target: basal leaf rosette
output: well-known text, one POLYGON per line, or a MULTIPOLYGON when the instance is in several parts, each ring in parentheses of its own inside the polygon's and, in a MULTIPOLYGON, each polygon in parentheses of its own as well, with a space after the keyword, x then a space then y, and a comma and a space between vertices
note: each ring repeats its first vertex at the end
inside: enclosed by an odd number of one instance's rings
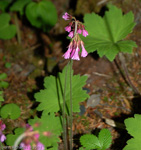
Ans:
POLYGON ((83 40, 85 44, 85 48, 87 49, 88 53, 93 52, 97 50, 98 53, 100 57, 101 57, 105 55, 111 62, 119 52, 122 52, 131 53, 134 46, 135 48, 136 46, 135 42, 128 40, 124 40, 129 33, 131 33, 135 25, 134 21, 134 17, 132 12, 126 13, 128 14, 123 15, 121 9, 117 8, 116 6, 110 5, 109 6, 109 11, 106 11, 106 12, 103 18, 95 13, 87 14, 84 17, 84 23, 89 34, 90 35, 85 38, 81 37, 83 40))
MULTIPOLYGON (((66 95, 66 100, 67 110, 66 110, 68 113, 70 106, 70 102, 69 104, 70 98, 70 68, 65 67, 62 73, 59 73, 57 78, 53 76, 47 77, 46 77, 44 81, 44 85, 45 89, 40 91, 40 92, 35 94, 35 97, 36 101, 40 102, 39 107, 38 105, 37 110, 41 111, 43 110, 47 112, 45 113, 53 112, 57 112, 63 108, 63 97, 65 81, 65 76, 66 70, 67 68, 67 76, 66 95)), ((74 75, 72 77, 72 94, 73 108, 73 112, 78 112, 80 111, 79 106, 80 108, 79 103, 85 100, 89 97, 85 90, 82 89, 82 88, 86 83, 87 78, 86 76, 74 75)))

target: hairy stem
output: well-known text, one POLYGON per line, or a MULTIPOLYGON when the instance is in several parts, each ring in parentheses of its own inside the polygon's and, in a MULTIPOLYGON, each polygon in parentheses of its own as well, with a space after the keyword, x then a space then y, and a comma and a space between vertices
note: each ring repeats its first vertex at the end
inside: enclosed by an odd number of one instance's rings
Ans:
POLYGON ((66 110, 66 93, 67 79, 67 74, 69 63, 69 61, 66 68, 65 77, 64 91, 63 96, 63 113, 62 111, 63 115, 63 134, 64 146, 64 150, 68 150, 67 135, 67 123, 66 125, 67 121, 67 120, 66 116, 67 118, 66 110))
POLYGON ((70 120, 69 124, 70 128, 70 134, 69 138, 70 142, 69 144, 70 146, 70 150, 72 150, 73 140, 73 133, 72 129, 73 123, 73 107, 72 94, 72 70, 73 60, 70 60, 70 120))
POLYGON ((119 53, 119 58, 121 62, 122 66, 124 70, 125 75, 128 83, 131 88, 133 89, 134 93, 140 95, 140 92, 138 90, 133 84, 129 77, 129 74, 127 68, 125 64, 125 59, 122 53, 119 53))

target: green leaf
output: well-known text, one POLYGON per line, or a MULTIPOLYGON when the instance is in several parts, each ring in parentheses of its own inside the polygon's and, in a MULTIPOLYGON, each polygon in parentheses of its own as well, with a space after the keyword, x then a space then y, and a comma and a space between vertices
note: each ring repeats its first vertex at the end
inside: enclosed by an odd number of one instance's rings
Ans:
MULTIPOLYGON (((70 67, 65 67, 62 73, 59 73, 58 77, 57 78, 53 76, 47 77, 45 78, 44 83, 45 89, 40 91, 40 92, 35 94, 35 97, 36 101, 40 102, 39 107, 38 105, 37 110, 41 111, 43 110, 47 112, 45 113, 52 112, 57 112, 63 108, 63 94, 64 90, 65 80, 66 68, 67 70, 67 76, 66 95, 66 100, 67 110, 71 109, 70 108, 70 81, 70 67)), ((83 91, 82 88, 86 83, 87 78, 86 76, 74 75, 72 77, 72 94, 73 108, 73 112, 80 112, 79 103, 85 100, 89 97, 89 96, 84 89, 83 91)))
POLYGON ((9 104, 7 104, 2 107, 0 111, 1 113, 1 117, 4 118, 4 119, 9 117, 14 120, 18 118, 20 116, 21 112, 20 108, 19 107, 19 106, 13 103, 9 104))
POLYGON ((43 28, 44 31, 47 31, 47 27, 49 29, 56 24, 57 20, 57 13, 56 9, 54 5, 51 1, 42 0, 42 1, 38 3, 32 2, 26 7, 26 16, 32 25, 38 28, 43 28))
POLYGON ((11 67, 11 63, 10 62, 6 62, 5 65, 6 68, 10 68, 11 67))
POLYGON ((140 139, 136 139, 132 138, 131 139, 127 141, 127 145, 125 146, 123 150, 141 150, 141 140, 140 139))
POLYGON ((0 0, 0 10, 2 10, 2 12, 5 12, 6 9, 11 2, 13 0, 0 0))
POLYGON ((93 52, 97 50, 97 51, 100 56, 101 57, 105 55, 111 62, 119 52, 124 52, 131 53, 133 48, 138 46, 135 43, 135 42, 127 40, 128 41, 122 41, 128 34, 132 32, 134 26, 135 26, 133 13, 132 12, 126 13, 128 14, 123 15, 121 9, 119 9, 116 7, 112 5, 109 5, 109 11, 106 12, 104 17, 103 18, 94 13, 90 14, 87 14, 84 16, 84 20, 86 28, 89 34, 86 38, 81 36, 85 44, 85 47, 88 52, 88 53, 93 52))
POLYGON ((59 138, 60 135, 62 131, 62 127, 61 124, 60 119, 59 117, 55 117, 55 115, 54 114, 50 114, 50 115, 42 113, 44 114, 42 115, 41 119, 37 117, 33 118, 35 119, 31 119, 27 122, 31 125, 32 125, 33 128, 36 132, 36 130, 39 131, 40 137, 39 136, 39 141, 44 144, 45 147, 48 147, 56 145, 56 143, 60 141, 59 138), (45 136, 44 132, 48 133, 48 136, 45 136))
POLYGON ((133 138, 127 141, 127 145, 125 146, 124 150, 140 150, 141 148, 141 115, 137 114, 136 115, 135 113, 134 118, 129 118, 124 121, 126 126, 126 128, 129 134, 135 138, 133 138))
POLYGON ((1 73, 0 76, 0 80, 3 80, 7 78, 7 74, 5 73, 1 73))
POLYGON ((4 81, 0 81, 0 88, 8 88, 9 84, 8 82, 4 81))
POLYGON ((3 91, 0 91, 0 102, 4 101, 3 95, 3 91))
POLYGON ((13 146, 17 138, 23 133, 24 133, 25 129, 26 128, 16 128, 14 131, 15 134, 8 134, 6 137, 6 144, 10 146, 13 146))
POLYGON ((86 134, 82 136, 81 137, 80 139, 81 145, 87 149, 92 150, 90 149, 95 149, 100 148, 100 144, 98 138, 95 136, 91 134, 86 134))
POLYGON ((31 0, 17 0, 17 1, 13 3, 14 4, 10 7, 10 11, 15 11, 20 12, 21 15, 25 14, 24 13, 24 8, 27 4, 31 2, 31 0))
POLYGON ((10 39, 14 37, 16 33, 16 26, 14 25, 10 25, 9 23, 10 19, 10 15, 6 13, 4 13, 0 15, 0 39, 6 39, 4 40, 9 39, 10 39))
POLYGON ((112 141, 112 137, 110 131, 107 129, 102 129, 99 134, 98 137, 101 147, 101 150, 105 150, 106 149, 110 147, 108 146, 110 146, 112 141))

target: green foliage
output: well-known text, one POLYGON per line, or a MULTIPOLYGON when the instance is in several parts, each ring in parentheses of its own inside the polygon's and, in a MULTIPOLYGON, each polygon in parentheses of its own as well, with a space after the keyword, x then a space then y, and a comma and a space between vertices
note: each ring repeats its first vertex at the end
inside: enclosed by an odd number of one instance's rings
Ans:
POLYGON ((14 120, 18 118, 20 116, 21 112, 21 111, 18 105, 17 105, 13 103, 9 104, 7 104, 2 107, 0 111, 1 117, 4 118, 4 119, 9 117, 14 120))
POLYGON ((90 53, 91 52, 97 51, 100 56, 101 57, 105 55, 111 62, 119 52, 125 52, 130 53, 132 52, 132 48, 137 46, 136 45, 135 42, 128 40, 123 40, 128 34, 132 32, 134 26, 135 26, 133 13, 132 12, 126 13, 128 14, 123 15, 121 9, 119 9, 116 7, 112 5, 109 5, 109 11, 106 11, 105 15, 103 18, 94 13, 90 14, 86 14, 84 17, 84 20, 86 28, 89 34, 86 38, 82 37, 83 41, 84 41, 86 50, 90 53))
POLYGON ((0 0, 0 10, 2 10, 2 12, 5 12, 6 9, 11 2, 13 0, 0 0))
POLYGON ((17 0, 17 1, 13 3, 14 4, 10 7, 10 11, 13 11, 20 12, 21 15, 25 14, 24 13, 24 8, 27 4, 31 2, 31 0, 17 0))
POLYGON ((11 63, 10 62, 6 62, 5 64, 5 68, 10 68, 11 67, 11 63))
POLYGON ((44 144, 45 147, 49 147, 53 146, 55 150, 56 149, 57 150, 58 145, 57 142, 59 142, 59 137, 62 131, 62 127, 61 124, 60 119, 59 117, 55 117, 55 116, 52 112, 50 115, 46 114, 43 113, 42 117, 40 118, 36 117, 33 119, 31 119, 27 122, 32 126, 35 131, 39 131, 40 135, 39 141, 44 144), (45 132, 49 134, 45 136, 45 132))
POLYGON ((38 3, 32 2, 26 7, 26 16, 28 20, 29 20, 32 25, 38 28, 42 28, 45 31, 47 31, 47 26, 48 28, 49 29, 56 24, 57 20, 57 13, 56 9, 54 5, 51 1, 43 0, 38 3))
POLYGON ((131 139, 127 141, 127 145, 125 146, 123 150, 141 150, 141 115, 137 114, 136 115, 135 113, 134 118, 129 118, 124 121, 126 126, 126 128, 128 132, 131 136, 133 136, 133 138, 131 138, 131 139))
POLYGON ((10 25, 9 23, 10 19, 10 15, 6 13, 4 13, 0 15, 0 39, 6 39, 4 40, 9 39, 10 39, 14 37, 16 33, 16 29, 15 25, 10 25))
POLYGON ((9 83, 5 81, 2 80, 5 80, 7 78, 7 74, 5 73, 1 73, 0 76, 0 88, 7 88, 9 85, 9 83))
POLYGON ((111 134, 109 130, 107 129, 102 129, 99 134, 98 137, 98 138, 94 135, 90 134, 86 134, 82 136, 81 136, 80 140, 81 144, 83 147, 82 147, 78 150, 83 150, 85 148, 87 150, 96 149, 100 150, 104 150, 108 148, 109 148, 110 145, 112 141, 111 134))
POLYGON ((7 78, 7 74, 5 73, 1 73, 0 76, 0 80, 3 80, 7 78))
MULTIPOLYGON (((40 92, 35 94, 35 97, 36 101, 40 102, 39 107, 38 105, 37 110, 41 111, 44 110, 44 112, 48 113, 49 112, 57 112, 60 110, 62 110, 63 104, 63 96, 65 81, 65 75, 67 67, 65 67, 62 73, 59 73, 57 78, 53 76, 47 77, 46 77, 44 81, 44 85, 45 89, 40 91, 40 92)), ((73 112, 80 112, 79 105, 79 103, 85 100, 89 97, 85 90, 82 90, 82 88, 86 83, 87 78, 86 76, 74 75, 72 77, 72 94, 73 108, 73 112)), ((70 98, 70 82, 69 84, 70 78, 70 68, 68 68, 67 74, 67 78, 66 95, 66 104, 69 111, 70 107, 70 102, 69 104, 70 98)), ((73 70, 72 73, 73 75, 73 70)))
POLYGON ((14 130, 14 134, 8 134, 6 137, 6 144, 10 146, 13 146, 17 138, 23 133, 24 133, 25 129, 23 128, 17 128, 14 130))
POLYGON ((2 96, 3 92, 4 91, 0 91, 0 105, 3 100, 4 102, 3 94, 2 96))

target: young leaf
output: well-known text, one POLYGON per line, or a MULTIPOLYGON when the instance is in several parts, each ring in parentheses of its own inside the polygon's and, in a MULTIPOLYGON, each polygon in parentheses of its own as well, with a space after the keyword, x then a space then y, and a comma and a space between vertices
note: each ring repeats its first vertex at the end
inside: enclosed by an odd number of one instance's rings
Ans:
POLYGON ((55 117, 55 115, 53 113, 49 115, 43 113, 42 117, 41 118, 41 119, 37 117, 33 118, 35 119, 31 119, 27 122, 31 125, 32 125, 33 128, 36 132, 36 130, 39 131, 40 136, 39 141, 44 144, 45 147, 55 146, 58 141, 59 143, 59 137, 62 131, 62 127, 61 124, 60 119, 59 117, 55 117))
POLYGON ((16 26, 14 25, 10 25, 9 23, 10 19, 10 15, 6 13, 4 13, 0 15, 0 39, 6 39, 4 40, 9 39, 10 39, 15 36, 16 32, 16 26))
POLYGON ((17 105, 13 103, 9 104, 7 104, 2 107, 0 111, 1 117, 4 118, 4 119, 9 117, 14 120, 18 118, 20 116, 21 112, 21 111, 18 105, 17 105))
POLYGON ((141 148, 141 115, 137 114, 136 115, 135 113, 134 118, 129 118, 124 121, 126 126, 126 128, 129 134, 132 134, 130 135, 134 137, 135 138, 131 138, 131 139, 127 141, 127 145, 125 146, 124 150, 140 150, 141 148))
POLYGON ((51 1, 50 1, 43 0, 38 3, 32 2, 26 7, 26 16, 31 24, 36 27, 39 28, 43 28, 44 31, 47 31, 47 27, 50 28, 56 24, 57 20, 57 13, 56 9, 54 5, 51 1))
MULTIPOLYGON (((35 94, 35 97, 36 101, 40 102, 39 107, 38 105, 37 110, 41 111, 43 110, 47 112, 45 113, 52 112, 57 112, 60 110, 62 110, 63 104, 63 96, 65 81, 65 76, 67 67, 66 66, 61 74, 60 72, 57 78, 53 76, 47 77, 45 78, 44 83, 45 89, 40 91, 40 92, 35 94)), ((73 108, 73 112, 80 112, 79 105, 79 103, 85 100, 89 97, 85 90, 82 90, 82 87, 85 85, 87 78, 86 76, 74 75, 72 77, 72 94, 73 108)), ((69 111, 70 107, 70 102, 69 104, 70 98, 70 75, 69 77, 70 72, 70 68, 68 68, 67 75, 66 95, 66 99, 67 111, 69 111)))
POLYGON ((7 74, 5 73, 1 73, 0 76, 0 80, 3 80, 7 78, 7 74))
POLYGON ((25 14, 24 13, 24 8, 27 4, 31 2, 31 0, 17 0, 17 1, 13 3, 14 4, 10 7, 10 11, 16 11, 20 12, 21 15, 25 14))
POLYGON ((95 136, 91 134, 86 134, 82 136, 81 137, 80 139, 81 145, 87 149, 92 150, 90 149, 95 149, 100 148, 100 144, 98 138, 95 136))
POLYGON ((13 146, 17 138, 23 133, 24 133, 25 129, 26 128, 17 128, 14 130, 14 134, 8 134, 6 137, 6 144, 10 146, 13 146))
POLYGON ((0 102, 4 101, 3 94, 2 96, 3 92, 1 90, 0 93, 0 102))
POLYGON ((91 52, 97 51, 100 56, 101 57, 105 55, 111 62, 119 52, 124 52, 131 53, 133 47, 137 47, 135 43, 135 42, 129 40, 123 41, 122 41, 128 34, 132 32, 134 26, 135 26, 133 13, 132 12, 126 13, 128 14, 123 15, 121 9, 117 8, 116 6, 110 5, 109 6, 109 11, 106 12, 104 17, 103 18, 94 13, 90 14, 86 14, 84 17, 84 20, 86 28, 89 34, 86 38, 82 37, 83 41, 84 41, 86 50, 90 53, 91 52))
POLYGON ((0 88, 7 88, 9 85, 9 83, 5 81, 0 81, 0 88))
POLYGON ((98 137, 101 147, 101 150, 105 150, 105 149, 109 148, 110 145, 112 141, 112 139, 110 131, 107 129, 102 129, 99 134, 98 137))

